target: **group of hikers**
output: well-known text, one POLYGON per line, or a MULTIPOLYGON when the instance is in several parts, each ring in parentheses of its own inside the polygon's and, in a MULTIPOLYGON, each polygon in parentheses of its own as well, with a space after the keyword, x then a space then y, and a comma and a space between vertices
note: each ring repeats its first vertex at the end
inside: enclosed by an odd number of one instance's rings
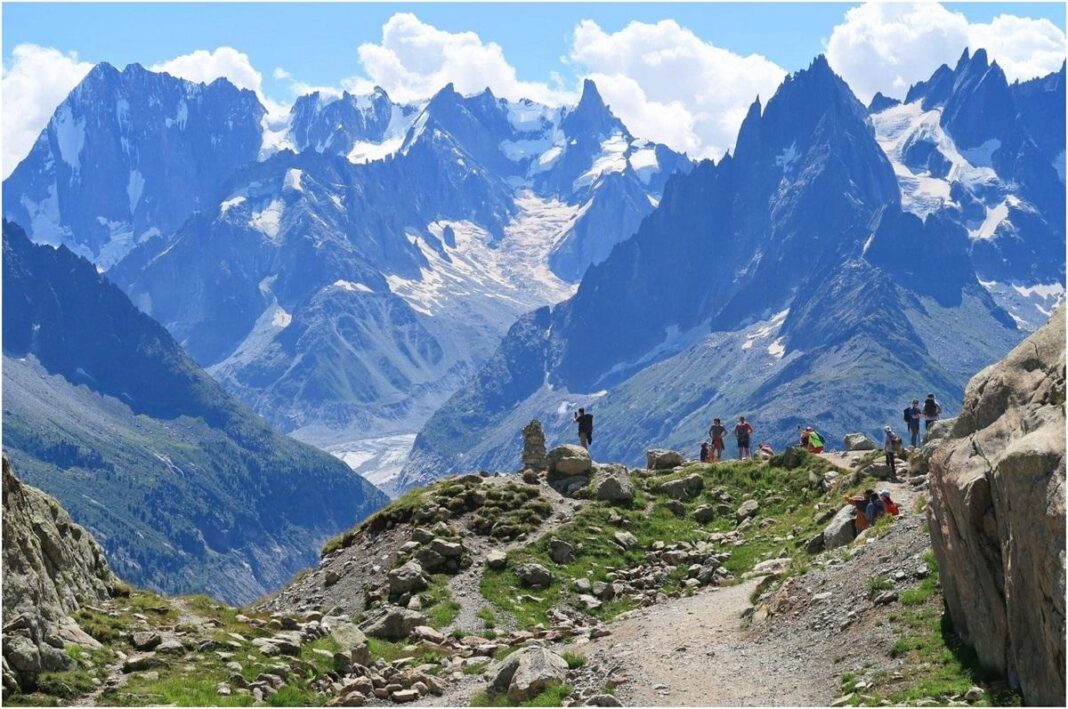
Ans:
POLYGON ((859 534, 869 527, 874 525, 881 517, 886 516, 897 517, 900 513, 900 509, 892 500, 890 490, 886 489, 880 490, 877 494, 874 490, 868 489, 862 494, 845 496, 845 500, 855 508, 854 522, 855 534, 859 534))
MULTIPOLYGON (((926 431, 937 421, 943 409, 932 392, 927 396, 921 408, 919 399, 915 399, 904 409, 903 417, 911 439, 911 446, 915 449, 920 439, 920 425, 924 421, 926 431)), ((703 463, 721 461, 726 440, 730 432, 717 416, 710 426, 707 439, 701 442, 699 460, 703 463)), ((744 416, 740 416, 733 429, 739 460, 751 457, 751 443, 753 427, 744 416)), ((903 442, 889 424, 884 429, 883 451, 892 476, 896 478, 896 455, 903 442)), ((579 443, 588 450, 593 436, 593 415, 580 407, 572 417, 577 424, 579 443)), ((798 427, 800 448, 818 455, 823 452, 825 444, 823 437, 811 426, 798 427)), ((769 444, 762 442, 757 449, 760 454, 769 456, 775 453, 769 444)), ((878 500, 867 500, 865 504, 879 504, 878 500)), ((872 492, 873 497, 880 497, 872 492)))

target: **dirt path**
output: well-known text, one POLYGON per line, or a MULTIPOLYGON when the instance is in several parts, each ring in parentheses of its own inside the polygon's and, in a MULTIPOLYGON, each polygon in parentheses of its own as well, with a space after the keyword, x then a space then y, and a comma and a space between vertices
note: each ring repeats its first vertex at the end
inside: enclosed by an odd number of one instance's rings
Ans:
POLYGON ((820 681, 819 673, 802 653, 793 653, 777 644, 755 643, 750 633, 741 626, 740 618, 758 581, 751 580, 734 586, 704 591, 693 596, 646 609, 631 617, 611 624, 612 635, 576 649, 615 676, 628 678, 616 691, 616 695, 626 706, 791 705, 825 705, 833 699, 831 682, 820 681))

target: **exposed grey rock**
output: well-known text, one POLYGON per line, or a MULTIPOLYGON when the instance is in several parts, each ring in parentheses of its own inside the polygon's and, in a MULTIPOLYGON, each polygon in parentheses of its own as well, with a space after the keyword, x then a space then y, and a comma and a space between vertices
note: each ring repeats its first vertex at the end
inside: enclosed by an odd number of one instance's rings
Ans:
POLYGON ((547 455, 548 469, 548 479, 551 481, 579 475, 589 475, 592 468, 592 460, 588 452, 579 445, 565 444, 552 449, 547 455))
POLYGON ((742 503, 735 512, 736 519, 740 522, 747 518, 755 516, 759 509, 759 502, 753 499, 749 499, 742 502, 742 503))
POLYGON ((834 549, 852 542, 855 535, 854 519, 856 514, 854 506, 847 504, 838 511, 823 530, 823 546, 824 550, 834 549))
POLYGON ((700 475, 695 473, 685 477, 660 484, 657 490, 659 493, 677 500, 683 500, 690 499, 697 496, 704 487, 704 480, 700 475))
POLYGON ((552 575, 550 571, 541 564, 533 563, 525 563, 516 568, 516 574, 520 582, 524 585, 532 588, 539 589, 547 588, 552 582, 552 575))
POLYGON ((516 651, 490 669, 490 673, 493 678, 489 686, 489 691, 494 694, 506 694, 510 701, 519 702, 531 699, 550 687, 565 683, 568 668, 567 662, 560 656, 544 647, 535 645, 526 647, 516 651))
POLYGON ((400 566, 389 571, 387 578, 390 595, 399 595, 424 590, 427 586, 428 582, 421 565, 415 560, 411 560, 400 566))
POLYGON ((685 460, 681 453, 672 450, 662 449, 651 449, 646 452, 647 469, 652 470, 668 470, 683 465, 685 460))
POLYGON ((388 640, 401 640, 407 638, 415 627, 427 624, 426 616, 419 612, 399 607, 389 607, 381 610, 359 626, 368 636, 388 640))
POLYGON ((866 451, 877 450, 878 447, 876 443, 863 433, 849 433, 845 435, 843 446, 845 451, 866 451))
POLYGON ((600 501, 629 506, 634 500, 634 488, 629 475, 625 467, 616 465, 597 465, 590 483, 593 498, 600 501))
POLYGON ((558 564, 568 564, 574 561, 576 557, 575 547, 571 544, 563 540, 553 537, 549 543, 549 555, 551 560, 558 564))
POLYGON ((613 538, 615 542, 625 549, 630 549, 636 547, 639 543, 637 538, 632 533, 624 531, 619 531, 614 533, 613 538))
POLYGON ((930 502, 928 520, 945 600, 957 634, 974 647, 980 661, 1021 688, 1026 704, 1064 706, 1065 695, 1065 309, 1062 304, 1047 325, 1027 338, 1001 361, 979 372, 968 384, 961 412, 944 438, 923 447, 933 449, 929 459, 930 502))
POLYGON ((486 555, 485 560, 486 566, 491 569, 498 570, 505 568, 507 564, 507 555, 505 552, 498 550, 492 550, 486 555))
POLYGON ((711 505, 706 504, 700 506, 694 510, 694 519, 700 524, 705 524, 712 521, 717 516, 715 508, 711 505))

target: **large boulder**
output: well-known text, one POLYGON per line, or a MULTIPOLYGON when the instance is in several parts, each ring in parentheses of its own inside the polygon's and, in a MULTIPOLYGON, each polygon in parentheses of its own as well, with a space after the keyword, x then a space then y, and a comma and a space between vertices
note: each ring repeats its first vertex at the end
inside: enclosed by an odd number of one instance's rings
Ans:
POLYGON ((361 624, 360 628, 370 637, 393 641, 406 639, 416 627, 427 624, 427 618, 421 612, 395 606, 390 606, 379 611, 361 624))
POLYGON ((561 656, 544 647, 535 645, 522 648, 509 655, 490 669, 492 678, 488 690, 494 694, 506 694, 509 701, 516 703, 532 699, 548 688, 565 683, 568 669, 567 663, 561 656))
POLYGON ((547 455, 548 469, 548 477, 550 481, 576 476, 589 476, 592 466, 592 460, 587 450, 578 445, 566 444, 552 449, 547 455))
POLYGON ((852 542, 856 534, 854 522, 856 513, 854 505, 845 505, 838 511, 825 527, 822 535, 823 539, 822 546, 824 550, 829 550, 843 546, 852 542))
POLYGON ((1065 311, 1061 305, 1048 324, 1025 340, 1001 361, 977 374, 968 385, 960 414, 944 438, 928 445, 935 448, 929 458, 929 525, 945 600, 957 634, 974 648, 980 661, 1020 688, 1027 704, 1059 706, 1065 705, 1065 311))
POLYGON ((543 589, 548 587, 552 582, 552 574, 547 568, 540 564, 534 563, 525 563, 516 568, 515 572, 521 584, 536 589, 543 589))
POLYGON ((683 465, 685 460, 682 454, 674 450, 658 449, 651 449, 646 452, 647 465, 647 469, 652 470, 668 470, 683 465))
POLYGON ((625 467, 620 465, 597 465, 590 483, 590 488, 593 499, 614 504, 627 506, 631 505, 634 499, 634 487, 625 467))
POLYGON ((394 569, 390 570, 387 576, 387 580, 390 596, 396 596, 422 590, 427 587, 428 581, 419 562, 413 559, 394 569))
POLYGON ((700 475, 695 473, 680 479, 672 480, 661 484, 657 487, 657 491, 661 494, 676 500, 681 500, 690 499, 697 496, 704 489, 704 480, 700 475))
POLYGON ((843 449, 847 451, 872 451, 878 448, 877 443, 863 433, 847 433, 844 437, 843 449))

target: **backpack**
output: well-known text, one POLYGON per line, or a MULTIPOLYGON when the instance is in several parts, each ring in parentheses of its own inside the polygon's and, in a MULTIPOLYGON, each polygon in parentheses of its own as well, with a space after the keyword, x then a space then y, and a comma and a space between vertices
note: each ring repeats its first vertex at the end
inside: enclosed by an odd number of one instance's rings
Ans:
POLYGON ((816 431, 809 432, 809 443, 812 447, 817 448, 823 446, 823 440, 816 431))
POLYGON ((911 410, 911 407, 904 408, 903 417, 905 424, 912 424, 912 419, 910 414, 911 410))
POLYGON ((930 417, 937 416, 939 413, 941 408, 934 399, 927 399, 925 402, 923 412, 925 416, 930 417))

